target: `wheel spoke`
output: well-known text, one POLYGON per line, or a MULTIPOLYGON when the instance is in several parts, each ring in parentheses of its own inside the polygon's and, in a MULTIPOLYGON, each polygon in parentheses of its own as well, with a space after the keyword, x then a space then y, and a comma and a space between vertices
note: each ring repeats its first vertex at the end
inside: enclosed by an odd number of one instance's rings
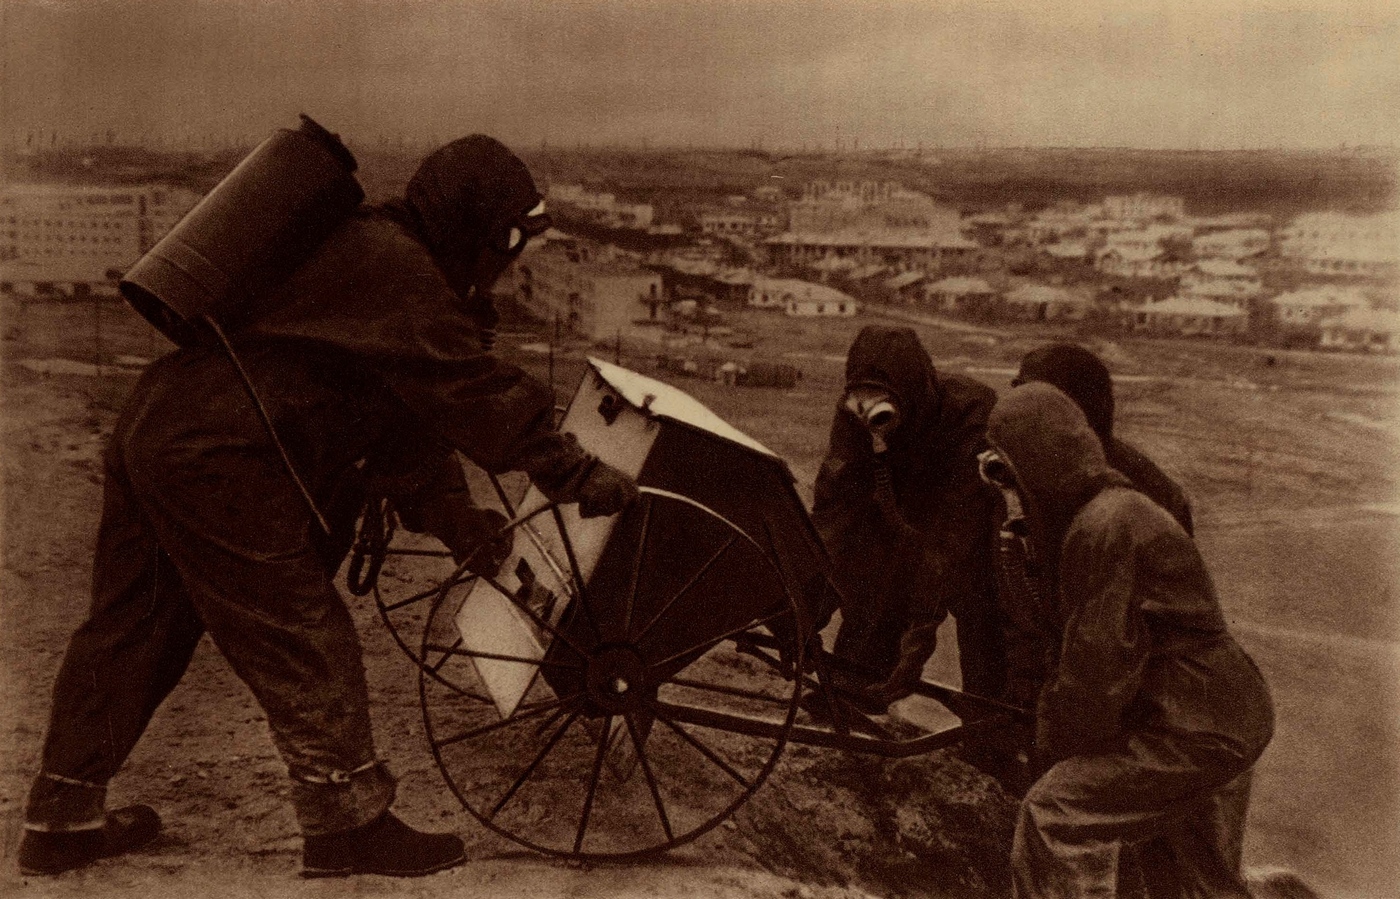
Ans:
POLYGON ((603 721, 602 732, 594 761, 587 791, 585 796, 579 824, 573 848, 574 853, 580 852, 583 843, 604 761, 610 740, 613 715, 607 715, 603 721))
POLYGON ((393 548, 389 548, 385 550, 385 555, 416 556, 446 558, 453 554, 448 550, 433 550, 402 548, 397 549, 393 548))
POLYGON ((457 647, 462 641, 460 637, 454 646, 443 646, 436 644, 429 644, 424 648, 429 651, 436 651, 444 653, 444 658, 448 655, 519 663, 533 666, 557 668, 572 670, 583 670, 581 665, 547 658, 535 659, 527 657, 467 649, 457 647))
POLYGON ((674 841, 674 836, 661 794, 644 749, 644 742, 640 736, 632 715, 627 714, 625 720, 637 758, 654 801, 662 827, 668 841, 674 841))
POLYGON ((717 684, 711 684, 687 678, 673 677, 666 682, 672 685, 705 691, 713 692, 725 695, 751 699, 781 705, 787 704, 788 700, 757 691, 717 684))
POLYGON ((652 708, 658 719, 668 726, 709 760, 747 790, 754 785, 746 779, 712 750, 697 738, 683 729, 678 724, 658 710, 652 708))
POLYGON ((447 738, 432 741, 433 746, 440 749, 445 746, 476 738, 526 720, 540 716, 553 709, 577 699, 582 694, 574 694, 566 698, 554 700, 543 704, 527 712, 522 713, 471 729, 447 738))
POLYGON ((754 621, 717 636, 702 641, 650 665, 651 668, 663 667, 672 662, 683 657, 716 644, 753 628, 765 625, 782 617, 793 614, 791 609, 787 608, 761 619, 754 621))
POLYGON ((622 634, 626 636, 631 630, 636 595, 639 584, 642 563, 645 555, 649 533, 652 507, 654 502, 652 494, 644 494, 645 504, 636 554, 634 561, 630 585, 625 606, 622 634))
MULTIPOLYGON (((487 819, 494 819, 553 749, 563 735, 579 716, 581 712, 577 708, 551 736, 539 752, 487 815, 487 819)), ((566 713, 566 707, 560 706, 550 718, 539 729, 539 733, 544 731, 566 713)))
POLYGON ((382 605, 382 609, 385 613, 395 611, 412 604, 437 595, 445 590, 470 581, 474 579, 476 575, 469 575, 456 579, 450 584, 441 583, 427 590, 422 591, 407 598, 386 605, 382 605))
POLYGON ((513 520, 516 516, 516 511, 514 505, 509 499, 498 477, 493 473, 487 471, 487 476, 503 507, 508 518, 513 520))
MULTIPOLYGON (((440 648, 442 655, 436 663, 429 667, 429 671, 434 674, 437 674, 448 659, 452 657, 463 642, 463 638, 459 636, 450 647, 440 648)), ((427 650, 440 649, 431 645, 426 647, 425 654, 427 650)))
POLYGON ((576 591, 576 596, 581 604, 585 616, 599 640, 603 639, 598 623, 593 613, 592 608, 570 536, 566 527, 558 505, 554 505, 550 510, 563 545, 576 591))
POLYGON ((737 535, 731 535, 726 541, 687 582, 676 594, 671 597, 630 642, 635 644, 640 643, 656 624, 663 619, 669 611, 709 570, 713 565, 738 539, 737 535))

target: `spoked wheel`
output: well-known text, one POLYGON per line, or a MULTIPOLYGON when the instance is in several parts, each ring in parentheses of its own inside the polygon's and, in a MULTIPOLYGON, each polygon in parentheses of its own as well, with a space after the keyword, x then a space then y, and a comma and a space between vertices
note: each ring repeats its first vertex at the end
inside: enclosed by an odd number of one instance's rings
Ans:
POLYGON ((471 603, 504 604, 536 629, 542 651, 529 659, 517 649, 502 651, 478 634, 425 639, 420 654, 420 698, 434 757, 450 788, 468 811, 489 828, 538 852, 578 858, 629 858, 664 850, 694 839, 730 816, 767 779, 791 732, 801 696, 800 653, 806 622, 768 553, 737 526, 688 497, 644 487, 640 501, 616 519, 601 551, 581 563, 569 530, 585 528, 554 511, 554 519, 570 568, 574 599, 549 615, 497 578, 482 578, 459 603, 445 592, 434 601, 426 633, 451 631, 438 620, 474 621, 471 603), (523 683, 505 697, 490 684, 523 683))
POLYGON ((458 567, 447 550, 429 535, 406 533, 395 538, 388 548, 372 592, 380 617, 397 645, 414 663, 427 664, 430 675, 441 667, 441 653, 426 661, 419 654, 433 601, 446 589, 470 583, 474 576, 470 574, 454 575, 458 567))
MULTIPOLYGON (((424 668, 430 676, 438 677, 446 656, 440 651, 425 658, 419 653, 424 642, 436 643, 439 635, 429 633, 427 628, 433 603, 444 592, 469 588, 476 577, 454 561, 451 553, 432 535, 411 532, 399 527, 391 509, 377 507, 366 512, 347 581, 351 591, 357 595, 372 594, 379 615, 395 643, 410 660, 424 668)), ((509 517, 514 517, 514 509, 498 479, 487 474, 509 517)), ((446 646, 454 646, 455 635, 447 634, 446 646)), ((446 685, 455 689, 465 688, 445 681, 446 685)), ((512 529, 528 522, 515 521, 512 529)))

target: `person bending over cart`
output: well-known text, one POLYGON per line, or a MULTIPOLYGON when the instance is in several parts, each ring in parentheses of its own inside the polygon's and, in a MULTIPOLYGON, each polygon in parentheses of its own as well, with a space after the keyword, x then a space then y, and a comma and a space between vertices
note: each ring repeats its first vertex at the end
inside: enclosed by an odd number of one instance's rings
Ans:
POLYGON ((1252 767, 1273 736, 1271 693, 1255 665, 1229 634, 1212 581, 1195 545, 1180 523, 1110 466, 1102 446, 1078 405, 1048 383, 1028 383, 1005 393, 991 414, 988 437, 996 456, 985 461, 990 477, 1014 488, 1027 512, 1030 535, 1047 566, 1054 629, 1061 635, 1056 663, 1037 703, 1034 768, 1039 774, 1020 806, 1012 850, 1014 892, 1021 897, 1110 897, 1118 894, 1119 878, 1140 877, 1151 896, 1248 897, 1239 865, 1252 767))
POLYGON ((835 640, 833 682, 865 712, 883 712, 889 703, 910 695, 935 647, 937 628, 950 612, 955 617, 964 691, 998 699, 1003 691, 1004 669, 1001 627, 996 605, 993 547, 998 496, 978 476, 977 455, 985 446, 985 425, 996 396, 991 388, 967 377, 937 372, 913 329, 870 325, 859 332, 847 355, 845 391, 832 422, 829 450, 816 480, 813 520, 832 558, 835 583, 842 594, 842 624, 835 640))
MULTIPOLYGON (((1127 477, 1134 488, 1169 512, 1190 536, 1193 532, 1192 512, 1187 493, 1145 454, 1113 433, 1115 404, 1111 375, 1102 361, 1090 351, 1077 345, 1058 343, 1034 349, 1023 357, 1011 386, 1032 382, 1048 383, 1066 394, 1079 406, 1104 449, 1109 466, 1127 477)), ((1007 636, 1007 701, 1020 707, 1032 707, 1046 678, 1045 661, 1058 643, 1058 633, 1043 632, 1043 616, 1025 600, 1024 590, 1002 589, 1000 596, 1007 636)))
POLYGON ((1192 509, 1185 490, 1136 447, 1113 434, 1115 403, 1111 376, 1103 362, 1089 350, 1073 344, 1052 344, 1031 351, 1022 358, 1017 375, 1012 380, 1012 386, 1035 381, 1048 383, 1062 391, 1078 404, 1102 445, 1110 466, 1129 478, 1135 488, 1167 510, 1189 534, 1193 534, 1192 509))
MULTIPOLYGON (((259 702, 292 779, 291 797, 304 837, 304 875, 423 874, 463 861, 463 843, 456 835, 419 833, 390 813, 396 782, 375 754, 359 640, 333 581, 370 479, 395 492, 405 524, 433 532, 463 560, 492 533, 493 519, 471 504, 452 447, 490 471, 523 470, 555 502, 578 502, 584 516, 617 512, 636 495, 633 483, 554 430, 551 389, 486 353, 482 342, 494 320, 488 290, 530 237, 546 226, 539 194, 525 165, 494 139, 475 135, 447 145, 425 158, 400 202, 354 213, 290 277, 259 300, 259 310, 230 337, 301 477, 331 526, 323 536, 225 353, 215 347, 187 346, 153 363, 135 387, 107 450, 105 488, 89 619, 74 634, 57 680, 40 772, 29 795, 18 866, 28 874, 53 874, 133 849, 155 837, 160 821, 147 805, 104 812, 106 790, 158 707, 180 679, 205 629, 259 702)), ((489 569, 500 556, 474 563, 489 569)))

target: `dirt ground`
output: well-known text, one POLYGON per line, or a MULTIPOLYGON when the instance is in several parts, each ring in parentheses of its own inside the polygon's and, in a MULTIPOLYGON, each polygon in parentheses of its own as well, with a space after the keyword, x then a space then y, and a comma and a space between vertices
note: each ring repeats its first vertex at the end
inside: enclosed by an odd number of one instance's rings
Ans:
MULTIPOLYGON (((524 853, 475 824, 446 789, 425 744, 414 673, 365 601, 352 604, 364 641, 381 750, 401 779, 399 809, 411 823, 461 832, 474 859, 467 867, 419 881, 301 882, 294 877, 300 851, 283 772, 251 696, 207 641, 113 787, 113 802, 146 801, 162 810, 168 830, 150 850, 52 880, 26 882, 13 872, 21 806, 43 736, 49 689, 68 635, 83 615, 101 487, 99 453, 139 365, 164 345, 115 303, 96 316, 85 306, 8 306, 0 316, 5 338, 0 383, 0 460, 3 464, 0 666, 0 812, 5 853, 0 889, 28 895, 362 895, 427 896, 473 891, 497 896, 830 897, 871 895, 1004 896, 1004 856, 1013 802, 950 752, 892 764, 799 746, 787 750, 769 782, 724 826, 655 862, 575 867, 524 853)), ((1211 562, 1236 632, 1270 678, 1279 705, 1279 734, 1258 770, 1247 862, 1298 870, 1327 896, 1388 896, 1400 861, 1400 607, 1397 373, 1395 361, 1209 346, 1127 341, 1095 344, 1119 376, 1121 432, 1180 477, 1195 501, 1202 547, 1211 562)), ((685 381, 678 384, 788 459, 805 498, 821 456, 845 347, 861 322, 754 320, 769 336, 756 351, 797 361, 806 374, 799 389, 786 394, 685 381)), ((941 369, 962 370, 1003 389, 1020 355, 1040 338, 1012 331, 989 334, 919 326, 941 369)), ((556 382, 565 396, 582 369, 582 349, 558 360, 556 382)), ((543 375, 544 358, 514 348, 534 338, 512 334, 503 350, 543 375)), ((646 344, 629 344, 624 363, 650 373, 646 344)), ((946 638, 931 667, 949 678, 957 668, 946 638)))

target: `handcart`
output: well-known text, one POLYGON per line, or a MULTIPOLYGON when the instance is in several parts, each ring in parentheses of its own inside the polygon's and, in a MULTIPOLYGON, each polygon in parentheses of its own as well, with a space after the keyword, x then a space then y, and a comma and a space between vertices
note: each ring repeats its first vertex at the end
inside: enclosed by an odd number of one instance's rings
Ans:
POLYGON ((560 424, 599 458, 638 479, 641 499, 618 516, 581 520, 574 506, 553 506, 531 486, 517 504, 495 478, 490 479, 510 521, 515 550, 496 576, 474 576, 430 538, 394 530, 391 514, 364 528, 354 572, 398 643, 418 666, 420 703, 433 758, 454 795, 485 827, 541 853, 583 859, 642 857, 692 840, 733 815, 763 784, 789 742, 894 758, 927 753, 1003 725, 1018 710, 925 680, 915 692, 940 702, 963 721, 940 730, 889 727, 858 710, 830 685, 830 661, 818 633, 838 604, 827 557, 782 459, 678 389, 601 360, 593 359, 560 424))

